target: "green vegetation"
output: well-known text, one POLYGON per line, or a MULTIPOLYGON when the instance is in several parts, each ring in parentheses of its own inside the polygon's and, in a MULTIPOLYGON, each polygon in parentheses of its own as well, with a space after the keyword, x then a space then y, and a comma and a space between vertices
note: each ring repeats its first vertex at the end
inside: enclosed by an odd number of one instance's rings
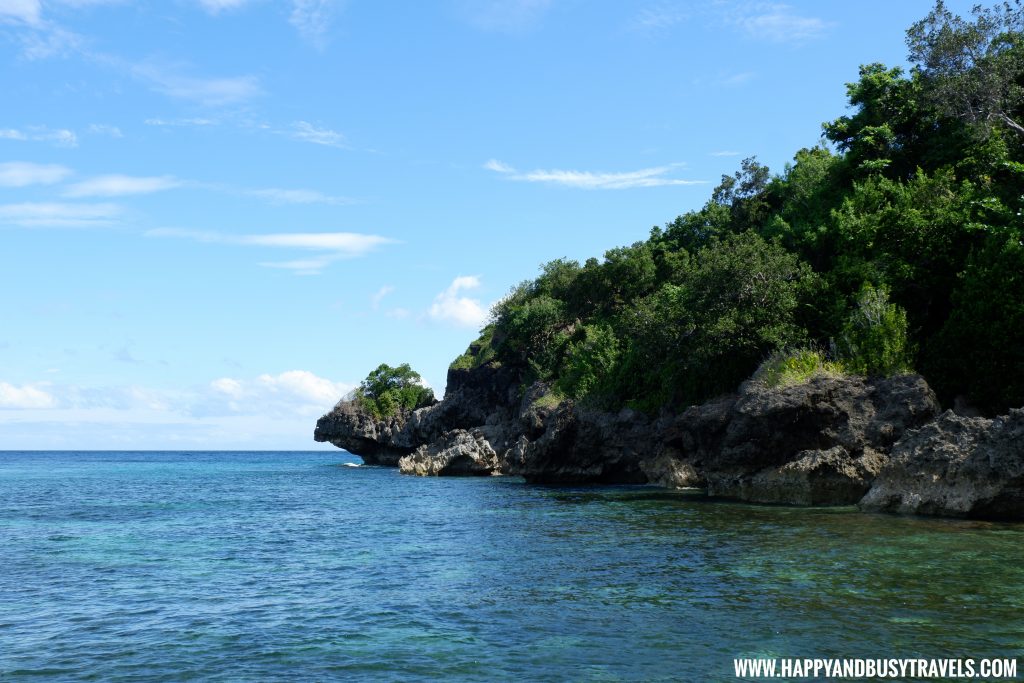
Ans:
POLYGON ((454 367, 475 367, 492 360, 522 368, 524 381, 545 380, 566 396, 608 409, 627 405, 653 413, 663 408, 679 408, 733 389, 759 367, 762 381, 786 383, 824 371, 883 375, 919 369, 947 404, 960 394, 988 412, 1024 405, 1024 47, 1024 6, 1016 0, 988 9, 977 7, 969 18, 955 17, 941 2, 907 33, 912 70, 868 64, 847 88, 852 112, 823 125, 825 144, 801 150, 779 175, 750 158, 720 183, 704 206, 651 231, 649 239, 581 263, 562 259, 544 265, 537 279, 520 284, 492 310, 493 322, 454 367))
POLYGON ((489 324, 481 333, 480 337, 469 345, 467 350, 450 364, 450 369, 463 370, 475 369, 495 359, 494 338, 495 327, 489 324))
POLYGON ((846 374, 842 363, 828 360, 826 354, 820 350, 804 348, 788 352, 784 351, 773 352, 761 365, 753 375, 754 380, 770 388, 784 387, 803 383, 817 376, 838 377, 846 374))
POLYGON ((432 390, 424 386, 420 375, 407 364, 403 364, 397 367, 381 364, 364 379, 355 391, 354 399, 360 407, 378 419, 391 416, 401 412, 410 411, 433 403, 434 395, 432 390))

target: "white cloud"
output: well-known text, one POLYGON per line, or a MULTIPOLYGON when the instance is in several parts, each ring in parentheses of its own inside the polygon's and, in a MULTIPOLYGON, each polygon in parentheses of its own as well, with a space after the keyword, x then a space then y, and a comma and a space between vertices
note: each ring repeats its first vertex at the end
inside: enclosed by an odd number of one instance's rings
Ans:
POLYGON ((381 302, 385 296, 395 291, 395 287, 388 285, 383 286, 375 293, 370 297, 372 306, 374 310, 378 309, 381 302))
POLYGON ((336 12, 338 4, 337 0, 292 0, 292 10, 289 17, 289 23, 297 30, 301 37, 318 49, 322 49, 326 46, 328 30, 336 12))
POLYGON ((79 198, 84 197, 111 197, 141 194, 148 194, 171 189, 181 186, 182 182, 170 176, 148 177, 139 177, 115 174, 95 177, 69 186, 63 194, 67 197, 79 198))
POLYGON ((275 204, 318 204, 342 205, 356 203, 350 198, 327 195, 315 190, 300 189, 266 188, 260 189, 244 190, 245 194, 252 196, 264 198, 275 204))
POLYGON ((729 21, 743 29, 747 34, 754 38, 771 42, 792 44, 822 37, 834 24, 820 18, 797 15, 791 5, 764 2, 743 4, 732 11, 729 21))
POLYGON ((553 0, 462 0, 462 13, 470 23, 483 30, 513 33, 524 31, 538 24, 553 4, 553 0))
POLYGON ((25 227, 90 227, 108 225, 122 213, 121 208, 114 204, 106 203, 94 204, 72 203, 29 203, 23 203, 0 205, 0 226, 5 223, 25 227))
POLYGON ((309 258, 282 261, 260 262, 260 266, 291 270, 300 275, 314 275, 335 261, 364 256, 382 245, 395 243, 395 240, 377 235, 346 232, 246 234, 241 235, 172 229, 158 229, 145 232, 146 237, 174 237, 190 239, 204 243, 214 243, 310 250, 323 252, 309 258))
POLYGON ((333 262, 337 258, 329 255, 317 258, 288 260, 286 261, 264 262, 257 263, 262 267, 289 270, 298 275, 319 275, 321 271, 333 262))
POLYGON ((239 103, 260 95, 262 91, 258 79, 251 75, 215 78, 203 78, 182 75, 175 69, 150 63, 137 65, 131 68, 131 72, 137 77, 147 82, 156 90, 172 98, 188 100, 209 106, 220 106, 239 103))
POLYGON ((361 256, 381 245, 394 241, 380 236, 366 234, 346 232, 334 232, 332 233, 283 233, 256 235, 246 235, 239 238, 240 243, 254 245, 298 248, 305 249, 328 250, 351 256, 361 256))
POLYGON ((728 86, 733 86, 740 85, 749 81, 756 75, 752 72, 738 72, 734 73, 724 74, 719 77, 718 82, 719 85, 728 86))
POLYGON ((243 413, 281 415, 290 414, 317 416, 330 409, 346 394, 355 388, 355 384, 333 381, 305 370, 291 370, 275 374, 266 373, 250 379, 224 377, 211 381, 205 395, 193 401, 192 412, 196 414, 243 413))
POLYGON ((145 125, 168 127, 191 126, 207 126, 216 125, 219 121, 209 118, 195 117, 189 118, 164 119, 160 118, 149 118, 144 121, 145 125))
POLYGON ((91 124, 88 129, 89 132, 96 135, 104 135, 113 138, 124 138, 122 131, 118 127, 104 124, 91 124))
POLYGON ((0 186, 9 187, 23 187, 36 184, 51 184, 59 182, 72 173, 70 169, 60 165, 50 164, 38 164, 27 162, 9 162, 0 164, 0 186))
POLYGON ((199 4, 208 12, 215 15, 223 11, 237 9, 248 3, 248 0, 199 0, 199 4))
POLYGON ((489 315, 478 299, 470 298, 460 294, 465 290, 471 290, 480 287, 480 279, 476 276, 457 276, 445 291, 438 294, 428 312, 429 317, 438 321, 448 322, 465 327, 481 327, 489 315))
POLYGON ((740 155, 740 152, 736 151, 726 150, 711 152, 709 156, 718 157, 731 157, 740 155))
POLYGON ((116 448, 128 445, 146 448, 216 447, 315 448, 311 436, 313 421, 357 385, 328 379, 303 369, 243 377, 220 377, 206 383, 178 390, 155 389, 137 385, 102 386, 58 385, 46 381, 18 386, 0 381, 0 441, 12 448, 116 448))
POLYGON ((500 173, 507 173, 511 174, 516 172, 514 168, 506 164, 495 159, 489 159, 483 166, 485 169, 494 171, 500 173))
POLYGON ((321 145, 345 149, 347 145, 346 139, 344 135, 338 132, 325 128, 320 128, 306 121, 298 121, 292 124, 291 136, 296 139, 303 141, 321 145))
POLYGON ((238 380, 230 378, 221 378, 211 382, 210 385, 213 390, 217 392, 233 398, 240 398, 244 392, 242 383, 238 380))
POLYGON ((50 142, 59 147, 76 147, 78 143, 77 135, 72 131, 67 129, 51 129, 44 126, 30 126, 23 129, 0 129, 0 139, 23 141, 31 141, 50 142))
POLYGON ((510 179, 520 181, 546 183, 584 189, 625 189, 641 187, 672 186, 681 186, 703 184, 708 181, 678 179, 664 176, 679 164, 649 168, 630 172, 608 173, 599 173, 568 170, 536 170, 522 173, 502 162, 492 159, 484 164, 484 168, 504 175, 510 179))
POLYGON ((675 4, 666 2, 661 2, 642 9, 634 19, 632 23, 632 28, 644 30, 657 30, 669 28, 686 20, 689 16, 688 12, 675 4))
POLYGON ((26 384, 19 387, 5 382, 0 382, 0 409, 30 409, 49 408, 56 404, 52 395, 38 385, 26 384))
POLYGON ((39 0, 0 0, 0 22, 9 23, 14 22, 27 24, 31 26, 39 25, 41 20, 41 4, 39 0))

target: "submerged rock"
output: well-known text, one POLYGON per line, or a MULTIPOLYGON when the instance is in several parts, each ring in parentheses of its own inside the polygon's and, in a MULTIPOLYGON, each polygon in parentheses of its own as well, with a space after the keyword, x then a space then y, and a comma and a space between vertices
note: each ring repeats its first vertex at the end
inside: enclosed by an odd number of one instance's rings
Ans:
POLYGON ((960 416, 949 410, 937 420, 905 435, 894 447, 890 459, 860 503, 863 510, 961 517, 1024 519, 1024 409, 1015 409, 1007 415, 993 419, 960 416))

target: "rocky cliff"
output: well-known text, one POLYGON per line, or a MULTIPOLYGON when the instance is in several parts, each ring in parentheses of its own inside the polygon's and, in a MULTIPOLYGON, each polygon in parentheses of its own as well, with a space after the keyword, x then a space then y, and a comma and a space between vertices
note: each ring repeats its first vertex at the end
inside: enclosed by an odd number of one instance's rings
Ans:
POLYGON ((518 373, 493 362, 474 369, 449 370, 446 400, 413 412, 375 421, 345 401, 318 421, 315 436, 363 457, 370 464, 398 466, 402 472, 421 475, 470 475, 517 474, 534 483, 648 483, 670 487, 701 487, 711 496, 755 502, 806 505, 859 505, 866 510, 981 517, 1024 518, 1024 409, 995 420, 942 414, 934 395, 921 376, 907 375, 881 379, 818 377, 802 384, 773 389, 748 381, 737 392, 656 420, 636 411, 606 412, 554 399, 544 383, 521 387, 518 373))

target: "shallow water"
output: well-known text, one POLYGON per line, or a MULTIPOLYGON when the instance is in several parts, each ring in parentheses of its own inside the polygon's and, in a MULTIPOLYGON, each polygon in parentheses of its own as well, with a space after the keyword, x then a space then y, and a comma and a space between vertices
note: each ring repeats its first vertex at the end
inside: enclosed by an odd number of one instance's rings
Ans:
POLYGON ((643 487, 557 488, 530 486, 515 478, 427 479, 400 476, 394 469, 340 466, 359 460, 340 452, 102 452, 0 453, 0 678, 114 681, 189 680, 733 680, 733 657, 1004 657, 1024 655, 1024 526, 857 514, 851 509, 797 509, 708 502, 692 494, 643 487))

